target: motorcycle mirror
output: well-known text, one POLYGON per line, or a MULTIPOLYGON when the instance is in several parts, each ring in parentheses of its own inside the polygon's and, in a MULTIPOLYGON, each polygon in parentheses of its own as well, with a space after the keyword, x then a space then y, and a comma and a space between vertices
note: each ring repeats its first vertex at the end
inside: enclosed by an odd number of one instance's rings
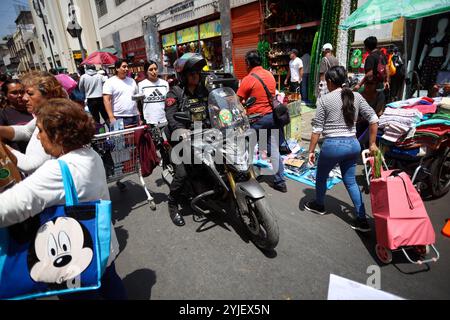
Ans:
POLYGON ((189 113, 185 112, 176 112, 174 115, 174 119, 181 122, 186 123, 190 123, 191 121, 191 117, 190 119, 189 113))
POLYGON ((256 98, 252 96, 250 97, 249 97, 245 103, 245 107, 248 107, 252 105, 256 102, 256 98))

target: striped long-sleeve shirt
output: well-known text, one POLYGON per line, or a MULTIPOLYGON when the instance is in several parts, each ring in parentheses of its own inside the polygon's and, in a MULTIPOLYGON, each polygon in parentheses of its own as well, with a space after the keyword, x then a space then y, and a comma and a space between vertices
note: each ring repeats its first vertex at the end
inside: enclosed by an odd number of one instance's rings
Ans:
POLYGON ((343 104, 341 96, 341 89, 337 89, 321 97, 317 102, 317 108, 315 117, 312 122, 313 133, 318 133, 326 137, 355 136, 356 134, 356 129, 355 125, 359 114, 370 123, 378 123, 378 118, 373 109, 359 93, 354 92, 355 120, 355 124, 350 127, 346 125, 342 109, 343 104))

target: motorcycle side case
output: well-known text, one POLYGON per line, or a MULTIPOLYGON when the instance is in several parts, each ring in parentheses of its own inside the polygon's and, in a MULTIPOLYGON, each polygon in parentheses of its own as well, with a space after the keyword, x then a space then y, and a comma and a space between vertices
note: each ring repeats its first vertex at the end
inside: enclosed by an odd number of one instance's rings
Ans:
POLYGON ((236 187, 235 191, 236 197, 237 202, 240 209, 246 211, 248 210, 247 206, 246 197, 253 199, 259 199, 265 197, 265 192, 259 183, 259 182, 254 179, 250 179, 250 180, 243 182, 236 183, 236 187))

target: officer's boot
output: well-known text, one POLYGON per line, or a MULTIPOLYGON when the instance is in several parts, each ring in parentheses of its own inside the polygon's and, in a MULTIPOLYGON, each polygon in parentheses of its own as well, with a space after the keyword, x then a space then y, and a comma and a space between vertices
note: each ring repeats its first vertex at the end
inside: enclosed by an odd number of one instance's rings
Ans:
POLYGON ((171 218, 174 224, 178 226, 184 226, 185 224, 184 218, 182 216, 179 211, 178 204, 178 200, 177 202, 176 198, 171 195, 169 195, 168 205, 170 218, 171 218))

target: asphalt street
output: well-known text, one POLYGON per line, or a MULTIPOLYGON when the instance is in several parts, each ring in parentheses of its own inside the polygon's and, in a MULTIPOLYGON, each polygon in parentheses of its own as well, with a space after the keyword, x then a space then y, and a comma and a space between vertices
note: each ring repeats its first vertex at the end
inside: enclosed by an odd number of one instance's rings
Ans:
MULTIPOLYGON (((342 182, 327 193, 326 208, 328 215, 318 216, 302 209, 302 203, 314 197, 314 189, 298 182, 288 180, 288 193, 281 193, 262 183, 276 216, 280 232, 280 242, 273 252, 262 252, 248 240, 231 212, 221 215, 215 215, 198 222, 189 209, 182 210, 186 221, 185 227, 176 227, 170 220, 167 207, 168 188, 161 179, 161 171, 158 167, 153 174, 145 179, 157 203, 157 211, 151 211, 147 203, 145 194, 136 175, 128 177, 126 191, 121 193, 114 184, 109 185, 113 203, 113 220, 119 240, 121 252, 116 261, 116 268, 123 280, 130 299, 228 299, 278 299, 327 299, 330 273, 364 284, 372 273, 367 271, 370 266, 377 265, 381 268, 381 289, 406 299, 450 299, 450 240, 440 233, 446 218, 450 218, 450 194, 436 200, 424 202, 436 233, 436 246, 441 256, 438 262, 421 266, 408 263, 401 253, 394 253, 393 264, 384 265, 376 258, 374 221, 369 219, 373 232, 363 235, 350 228, 353 206, 342 182)), ((367 211, 371 215, 369 194, 363 193, 367 211)), ((364 182, 361 166, 358 170, 358 181, 363 189, 364 182)))

